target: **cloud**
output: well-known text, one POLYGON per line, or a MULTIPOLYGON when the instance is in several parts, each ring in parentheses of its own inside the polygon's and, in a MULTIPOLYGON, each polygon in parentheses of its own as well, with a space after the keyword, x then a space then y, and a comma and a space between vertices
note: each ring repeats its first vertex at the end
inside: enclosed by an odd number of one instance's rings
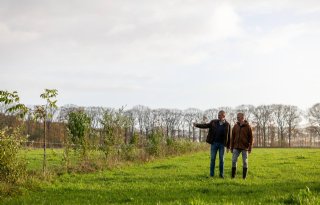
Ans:
POLYGON ((0 22, 0 45, 5 45, 5 44, 9 45, 13 43, 25 43, 33 41, 39 38, 39 33, 32 31, 15 30, 11 29, 4 23, 0 22))
MULTIPOLYGON (((47 1, 33 0, 29 1, 3 0, 0 4, 0 66, 1 74, 0 79, 4 88, 11 89, 15 88, 28 92, 33 89, 35 94, 47 87, 56 87, 63 93, 68 93, 72 99, 81 101, 85 94, 109 92, 108 101, 118 102, 127 100, 129 96, 136 102, 145 100, 149 95, 149 103, 153 103, 156 99, 158 104, 178 102, 182 105, 195 106, 199 103, 205 104, 216 99, 210 91, 218 86, 227 89, 218 93, 221 102, 235 102, 230 96, 222 93, 241 93, 242 89, 251 90, 255 93, 268 88, 268 83, 273 82, 273 89, 282 88, 288 89, 281 80, 285 78, 290 85, 301 76, 300 72, 290 72, 304 67, 314 76, 318 76, 315 68, 319 66, 317 55, 320 50, 319 34, 320 2, 312 0, 308 1, 291 0, 287 1, 224 0, 219 1, 201 0, 182 0, 166 1, 144 0, 133 1, 127 0, 114 1, 110 0, 80 1, 76 0, 66 1, 47 1), (291 79, 286 79, 287 72, 292 73, 291 79), (81 96, 78 91, 84 91, 81 96), (127 94, 122 96, 116 93, 127 94)), ((99 96, 92 102, 107 101, 105 97, 99 96)), ((311 84, 304 83, 310 90, 311 84)), ((256 97, 252 96, 253 104, 256 97)))
POLYGON ((296 39, 300 37, 307 32, 306 29, 307 29, 305 25, 303 24, 294 24, 292 25, 288 25, 284 27, 274 29, 269 33, 261 38, 257 41, 258 46, 258 50, 263 53, 270 53, 283 48, 288 48, 292 42, 296 39))
POLYGON ((228 4, 225 3, 223 4, 215 6, 217 7, 213 10, 213 14, 211 20, 212 26, 211 24, 211 29, 212 35, 214 40, 224 40, 228 38, 237 38, 242 36, 244 32, 242 27, 241 26, 241 17, 240 17, 232 6, 228 4))

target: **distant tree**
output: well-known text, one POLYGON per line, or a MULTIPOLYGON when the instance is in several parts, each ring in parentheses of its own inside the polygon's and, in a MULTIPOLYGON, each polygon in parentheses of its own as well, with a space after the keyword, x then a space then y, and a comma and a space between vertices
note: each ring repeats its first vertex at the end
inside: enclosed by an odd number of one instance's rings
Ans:
POLYGON ((165 127, 166 137, 169 138, 170 129, 172 125, 172 114, 170 110, 168 109, 159 109, 159 113, 161 122, 163 123, 165 127))
POLYGON ((271 120, 270 117, 271 119, 272 112, 270 106, 266 105, 262 105, 257 107, 256 107, 253 113, 255 121, 259 127, 260 128, 262 129, 263 145, 265 148, 267 144, 267 128, 268 124, 271 120))
POLYGON ((241 112, 245 114, 245 116, 246 120, 250 122, 252 121, 254 116, 253 114, 255 107, 252 105, 239 105, 241 106, 237 106, 235 109, 236 113, 237 113, 241 112))
POLYGON ((206 116, 209 122, 210 121, 214 119, 217 119, 218 114, 219 110, 215 108, 210 108, 212 109, 208 109, 204 111, 204 116, 206 116))
POLYGON ((193 125, 194 119, 192 113, 191 111, 190 113, 190 109, 186 109, 188 110, 184 110, 183 113, 183 120, 185 123, 188 129, 188 133, 187 136, 190 141, 191 139, 191 128, 193 128, 192 123, 193 125))
POLYGON ((312 106, 312 107, 308 109, 308 113, 307 115, 310 125, 310 129, 314 130, 315 134, 316 132, 319 138, 319 142, 320 140, 320 103, 318 103, 312 106))
POLYGON ((295 132, 297 127, 301 120, 301 111, 299 110, 297 106, 293 106, 291 105, 286 107, 287 111, 287 117, 286 119, 288 127, 288 132, 289 148, 291 145, 291 143, 293 132, 295 132))
POLYGON ((320 135, 320 103, 318 103, 314 105, 309 109, 308 116, 308 118, 311 125, 316 127, 316 130, 319 135, 320 135))
POLYGON ((273 113, 272 117, 273 117, 275 122, 276 122, 278 133, 278 138, 280 147, 282 147, 284 143, 285 139, 285 131, 287 126, 287 122, 288 114, 287 112, 288 110, 285 105, 279 104, 273 104, 275 105, 271 105, 272 111, 273 109, 273 113))
POLYGON ((146 112, 150 112, 150 108, 147 107, 142 105, 137 105, 132 108, 132 111, 134 115, 137 120, 140 132, 140 135, 143 135, 143 131, 145 128, 145 124, 146 120, 144 119, 146 116, 146 112))
MULTIPOLYGON (((189 121, 187 122, 192 124, 189 125, 192 127, 193 131, 192 130, 193 141, 196 141, 195 129, 196 128, 192 126, 193 122, 196 122, 201 123, 203 120, 204 113, 200 109, 194 108, 190 108, 186 110, 185 109, 185 114, 184 118, 189 121)), ((201 130, 199 130, 199 137, 201 137, 201 130)))
POLYGON ((139 139, 138 138, 136 134, 135 136, 135 131, 136 119, 134 115, 134 111, 131 109, 126 111, 125 110, 125 114, 128 120, 129 131, 130 132, 126 134, 126 138, 125 141, 126 143, 135 142, 132 144, 136 144, 139 143, 134 141, 139 139), (136 136, 136 139, 133 138, 136 136))

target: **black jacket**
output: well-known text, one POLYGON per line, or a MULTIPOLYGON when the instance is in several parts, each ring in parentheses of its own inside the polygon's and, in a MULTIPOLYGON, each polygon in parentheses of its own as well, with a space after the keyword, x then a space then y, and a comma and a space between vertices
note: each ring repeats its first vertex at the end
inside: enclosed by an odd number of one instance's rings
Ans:
MULTIPOLYGON (((210 144, 213 144, 216 133, 216 128, 220 120, 216 119, 209 122, 210 123, 199 124, 195 124, 195 127, 202 128, 209 128, 209 131, 207 137, 206 142, 210 144)), ((230 132, 231 128, 229 123, 226 120, 224 124, 225 128, 224 142, 224 146, 228 148, 230 148, 230 132)))

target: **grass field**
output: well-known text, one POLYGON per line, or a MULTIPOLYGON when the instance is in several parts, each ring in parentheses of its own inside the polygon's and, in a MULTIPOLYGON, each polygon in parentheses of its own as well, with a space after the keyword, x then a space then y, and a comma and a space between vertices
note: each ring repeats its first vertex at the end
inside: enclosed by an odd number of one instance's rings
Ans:
POLYGON ((240 162, 236 179, 230 179, 231 165, 231 153, 226 154, 225 166, 226 178, 222 180, 216 176, 208 179, 209 169, 209 152, 203 152, 159 160, 143 164, 136 164, 128 167, 87 174, 66 174, 56 178, 51 182, 41 182, 36 189, 28 190, 21 196, 3 199, 0 204, 178 204, 294 204, 320 204, 320 149, 254 149, 253 153, 249 155, 249 169, 247 181, 241 178, 242 171, 240 162))

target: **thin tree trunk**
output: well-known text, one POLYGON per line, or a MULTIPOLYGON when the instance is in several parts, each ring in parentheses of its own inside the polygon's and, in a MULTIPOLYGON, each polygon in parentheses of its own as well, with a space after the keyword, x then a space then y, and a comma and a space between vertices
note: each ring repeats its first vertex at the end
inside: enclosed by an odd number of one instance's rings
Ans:
POLYGON ((44 139, 43 146, 44 150, 43 159, 43 173, 45 173, 46 169, 46 119, 44 119, 44 139))

